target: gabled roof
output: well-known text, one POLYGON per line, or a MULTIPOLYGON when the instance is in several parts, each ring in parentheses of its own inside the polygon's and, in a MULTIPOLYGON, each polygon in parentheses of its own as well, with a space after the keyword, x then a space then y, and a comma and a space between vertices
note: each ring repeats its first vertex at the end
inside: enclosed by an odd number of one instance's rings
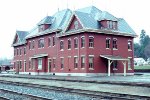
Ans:
POLYGON ((16 34, 12 45, 15 46, 24 44, 26 40, 25 41, 25 37, 29 34, 27 31, 16 31, 16 34), (16 40, 17 37, 18 39, 18 41, 14 41, 16 40))
MULTIPOLYGON (((130 37, 131 35, 135 36, 135 32, 133 30, 127 23, 124 19, 120 18, 118 18, 114 16, 108 12, 99 10, 99 9, 93 6, 89 6, 91 7, 88 7, 76 10, 77 11, 71 11, 70 9, 66 9, 61 11, 56 12, 53 16, 47 16, 40 21, 29 33, 28 35, 23 34, 23 32, 17 32, 20 34, 18 34, 20 41, 24 41, 25 39, 23 38, 29 39, 27 38, 32 38, 38 36, 53 33, 53 32, 62 33, 64 36, 66 32, 65 31, 69 24, 73 15, 75 15, 79 21, 82 25, 83 27, 82 31, 86 30, 86 31, 90 30, 91 31, 92 29, 97 31, 93 31, 96 32, 98 31, 99 33, 104 32, 104 29, 101 29, 100 26, 99 21, 104 20, 110 20, 117 21, 118 23, 118 30, 113 30, 109 29, 110 33, 115 31, 115 33, 119 33, 119 35, 129 36, 127 35, 128 33, 130 37), (38 25, 42 25, 40 24, 51 24, 49 28, 41 32, 38 31, 38 25)), ((80 31, 78 30, 73 30, 76 31, 80 31)), ((70 29, 69 31, 71 31, 70 29)), ((26 31, 25 33, 27 33, 26 31)), ((76 33, 75 31, 74 33, 76 33)))
POLYGON ((102 20, 108 20, 117 21, 118 19, 108 12, 107 11, 103 11, 101 14, 100 19, 99 17, 99 21, 102 20))

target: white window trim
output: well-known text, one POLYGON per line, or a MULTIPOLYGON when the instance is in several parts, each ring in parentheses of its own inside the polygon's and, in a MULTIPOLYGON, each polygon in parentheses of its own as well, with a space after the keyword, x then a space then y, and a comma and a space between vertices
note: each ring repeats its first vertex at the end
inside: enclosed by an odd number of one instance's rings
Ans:
POLYGON ((63 49, 60 49, 60 51, 64 51, 64 40, 60 40, 60 43, 63 42, 63 49))
MULTIPOLYGON (((84 38, 84 40, 87 40, 85 38, 85 36, 81 36, 81 39, 84 38)), ((81 47, 81 49, 86 47, 85 46, 85 45, 83 46, 85 47, 81 47)), ((84 45, 85 43, 85 41, 84 41, 84 45)), ((81 42, 82 42, 83 41, 81 41, 81 42)))
POLYGON ((19 51, 19 55, 22 56, 22 47, 20 47, 19 51), (21 53, 20 55, 20 51, 21 49, 21 53))
MULTIPOLYGON (((113 42, 115 39, 118 43, 118 39, 117 38, 113 38, 113 42)), ((114 50, 118 50, 118 46, 117 44, 117 49, 115 48, 112 49, 114 50)), ((112 45, 113 45, 113 44, 112 43, 112 45)))
MULTIPOLYGON (((131 65, 130 68, 128 66, 128 70, 132 70, 131 65)), ((128 57, 129 60, 133 58, 132 57, 128 57)), ((130 61, 130 63, 131 63, 131 62, 130 61)))
MULTIPOLYGON (((77 41, 78 45, 77 48, 74 47, 74 49, 77 49, 79 48, 79 41, 78 37, 75 37, 74 40, 75 41, 76 38, 78 42, 77 41)), ((76 44, 74 42, 74 45, 73 46, 76 44)))
POLYGON ((85 59, 85 65, 82 69, 81 67, 82 70, 85 69, 86 63, 86 56, 85 55, 81 55, 80 57, 84 57, 85 59))
MULTIPOLYGON (((105 39, 108 40, 109 38, 111 44, 111 39, 112 38, 108 37, 105 39)), ((109 50, 111 49, 109 48, 105 48, 109 50)))
POLYGON ((39 46, 39 40, 43 39, 44 41, 44 47, 39 48, 39 47, 37 48, 39 49, 43 49, 45 46, 45 42, 44 38, 39 38, 38 41, 38 46, 39 46))
MULTIPOLYGON (((71 50, 71 48, 68 49, 68 42, 67 45, 67 49, 69 50, 71 50)), ((70 37, 67 41, 67 43, 69 39, 71 42, 71 39, 70 37)), ((71 46, 72 48, 72 45, 71 46)))
MULTIPOLYGON (((42 70, 42 66, 43 67, 42 65, 40 69, 39 67, 39 60, 43 61, 42 60, 42 58, 38 58, 38 69, 36 70, 42 70)), ((42 63, 43 65, 43 62, 42 63)))
POLYGON ((55 34, 52 38, 52 47, 55 47, 56 43, 56 38, 55 34), (53 43, 55 40, 55 45, 53 45, 53 43))
POLYGON ((50 37, 48 37, 48 47, 51 47, 52 45, 52 38, 50 37), (50 41, 50 46, 49 43, 49 39, 50 41))
POLYGON ((131 49, 128 49, 128 51, 132 51, 132 42, 133 44, 132 40, 128 40, 128 42, 131 42, 131 49))
MULTIPOLYGON (((90 48, 94 48, 94 41, 93 42, 93 47, 88 47, 90 48)), ((94 36, 89 36, 90 39, 92 37, 94 39, 94 36)), ((89 44, 88 43, 88 45, 89 45, 89 44)))
POLYGON ((94 55, 89 55, 89 57, 94 57, 94 55))
POLYGON ((32 49, 30 50, 34 50, 35 48, 35 40, 33 40, 32 41, 32 49), (34 49, 33 46, 33 41, 34 41, 34 49))

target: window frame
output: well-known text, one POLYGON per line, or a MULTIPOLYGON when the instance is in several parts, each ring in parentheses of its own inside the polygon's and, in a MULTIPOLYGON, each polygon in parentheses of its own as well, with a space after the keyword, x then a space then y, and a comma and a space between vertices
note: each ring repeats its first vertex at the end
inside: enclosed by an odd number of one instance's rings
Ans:
POLYGON ((78 42, 79 42, 77 37, 75 37, 74 40, 74 48, 77 49, 79 44, 78 42))
POLYGON ((113 50, 118 50, 117 38, 113 38, 113 50))
MULTIPOLYGON (((42 70, 42 69, 43 65, 42 67, 43 61, 42 63, 42 58, 38 58, 38 70, 42 70)), ((32 68, 32 67, 31 66, 31 68, 32 68)))
POLYGON ((94 48, 94 36, 89 36, 89 43, 89 48, 94 48), (90 41, 91 40, 92 38, 92 41, 90 41))
POLYGON ((85 48, 85 36, 82 36, 81 39, 81 48, 85 48))
POLYGON ((68 50, 71 50, 71 39, 68 39, 68 50))
POLYGON ((89 69, 93 70, 94 68, 94 55, 89 55, 89 61, 88 59, 89 67, 88 65, 89 69), (91 59, 93 60, 90 60, 91 59))
POLYGON ((64 69, 64 57, 60 57, 61 67, 60 65, 61 69, 64 69))
POLYGON ((84 69, 85 67, 85 55, 81 55, 81 68, 84 69), (83 58, 84 58, 84 59, 83 60, 83 58))
POLYGON ((78 67, 78 56, 74 56, 74 69, 77 69, 78 67))
POLYGON ((110 38, 106 38, 106 49, 110 49, 111 38, 110 40, 110 38))
POLYGON ((39 40, 38 38, 38 48, 41 49, 39 48, 44 48, 45 44, 44 38, 40 38, 39 40))
POLYGON ((64 50, 64 40, 60 40, 60 49, 61 51, 64 50))
POLYGON ((132 40, 128 40, 128 51, 132 51, 132 40), (130 45, 129 46, 129 44, 130 44, 130 45))

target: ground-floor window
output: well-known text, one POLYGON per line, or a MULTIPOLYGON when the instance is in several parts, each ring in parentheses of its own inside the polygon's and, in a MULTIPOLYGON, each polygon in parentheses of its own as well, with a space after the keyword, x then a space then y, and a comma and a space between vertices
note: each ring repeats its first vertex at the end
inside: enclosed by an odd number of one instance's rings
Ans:
POLYGON ((61 60, 61 69, 65 68, 64 67, 64 58, 60 58, 61 60))
POLYGON ((52 63, 51 59, 48 59, 48 63, 49 73, 51 69, 51 63, 52 63))
POLYGON ((84 68, 85 66, 85 56, 81 56, 81 68, 84 68))
POLYGON ((35 67, 35 59, 32 59, 31 62, 31 68, 34 69, 35 67))
POLYGON ((133 59, 129 58, 128 63, 128 69, 131 69, 131 64, 132 60, 133 59))
POLYGON ((56 68, 56 60, 57 59, 53 58, 53 68, 56 68))
POLYGON ((78 66, 78 57, 74 57, 74 68, 77 68, 78 66))
POLYGON ((117 61, 115 59, 112 64, 113 64, 113 69, 117 69, 117 61))
POLYGON ((22 69, 22 61, 19 61, 19 69, 22 69))
POLYGON ((42 69, 42 58, 39 58, 38 61, 38 69, 42 69))
POLYGON ((92 68, 93 70, 94 66, 94 57, 89 57, 89 68, 92 68))
POLYGON ((24 61, 24 70, 26 73, 26 61, 24 61))

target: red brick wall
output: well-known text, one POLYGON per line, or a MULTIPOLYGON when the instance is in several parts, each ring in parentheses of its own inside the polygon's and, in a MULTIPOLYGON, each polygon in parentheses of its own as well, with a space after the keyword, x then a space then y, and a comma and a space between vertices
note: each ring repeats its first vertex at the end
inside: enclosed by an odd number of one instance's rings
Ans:
MULTIPOLYGON (((56 67, 54 71, 53 64, 53 59, 52 62, 52 66, 51 71, 54 72, 63 72, 82 73, 87 73, 85 72, 92 73, 107 73, 107 63, 108 63, 106 59, 100 57, 101 54, 106 55, 115 55, 115 56, 119 55, 125 58, 132 57, 133 59, 133 51, 128 51, 128 40, 132 40, 133 42, 133 38, 129 37, 120 36, 108 35, 100 33, 83 33, 57 38, 56 45, 54 46, 48 47, 48 38, 51 37, 51 38, 56 35, 55 33, 51 33, 51 34, 34 38, 30 39, 27 40, 27 42, 26 49, 27 53, 25 56, 23 53, 23 48, 22 50, 22 54, 20 57, 19 55, 14 57, 15 62, 16 61, 18 60, 22 60, 22 61, 23 68, 20 70, 18 71, 23 72, 24 70, 24 63, 23 61, 26 60, 27 72, 37 72, 38 64, 37 58, 36 60, 35 69, 29 69, 29 58, 34 56, 34 55, 46 53, 48 54, 48 57, 44 57, 42 60, 43 68, 38 72, 48 72, 48 58, 52 58, 55 57, 56 59, 56 67), (89 70, 88 65, 89 65, 88 61, 89 55, 94 55, 94 70, 89 70), (112 50, 112 42, 113 38, 117 38, 118 48, 118 50, 112 50), (43 48, 38 48, 38 39, 41 39, 39 38, 44 38, 45 43, 45 47, 43 48), (86 58, 86 62, 85 67, 83 70, 81 67, 81 55, 85 55, 86 58), (89 48, 89 36, 93 36, 94 38, 94 48, 89 48), (76 69, 74 69, 74 56, 78 56, 79 59, 78 64, 78 68, 76 69), (29 45, 28 47, 29 41, 31 41, 34 40, 35 42, 35 47, 33 50, 29 50, 29 45), (106 49, 106 38, 110 38, 111 40, 111 49, 106 49), (81 37, 84 36, 85 36, 85 48, 81 48, 81 37), (79 48, 77 49, 74 48, 74 38, 78 37, 78 44, 79 48), (64 69, 61 69, 60 62, 60 57, 64 57, 64 69), (64 49, 62 52, 60 49, 60 41, 63 40, 64 42, 64 49), (71 39, 71 50, 68 50, 68 39, 71 39), (71 57, 69 61, 68 56, 72 56, 71 57)), ((118 70, 113 71, 117 73, 123 72, 123 65, 120 61, 118 64, 118 70)), ((16 48, 22 48, 25 46, 21 45, 23 46, 15 47, 16 48)), ((128 71, 127 69, 127 72, 133 72, 133 70, 128 71)), ((132 70, 133 68, 133 61, 132 63, 132 70)))

